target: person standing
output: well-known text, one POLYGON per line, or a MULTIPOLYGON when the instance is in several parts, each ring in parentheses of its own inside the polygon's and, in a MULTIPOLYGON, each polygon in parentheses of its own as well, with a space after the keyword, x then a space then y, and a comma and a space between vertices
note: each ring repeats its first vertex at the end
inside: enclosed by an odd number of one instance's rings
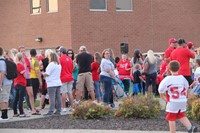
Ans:
POLYGON ((0 59, 4 59, 2 60, 0 60, 0 102, 1 112, 2 114, 0 118, 0 121, 8 120, 8 105, 10 90, 11 90, 12 80, 9 80, 6 76, 6 65, 4 60, 6 59, 3 56, 3 48, 0 47, 0 59))
POLYGON ((17 66, 18 75, 17 78, 14 79, 14 86, 16 90, 16 92, 13 108, 14 113, 14 117, 26 117, 26 114, 24 112, 23 105, 24 97, 26 93, 26 80, 25 76, 26 78, 24 63, 23 65, 24 60, 23 55, 21 53, 17 53, 16 57, 15 62, 17 66), (19 115, 17 111, 17 110, 17 106, 19 109, 19 115))
POLYGON ((100 70, 101 56, 99 52, 96 52, 94 55, 94 61, 91 65, 92 72, 92 76, 94 83, 95 92, 97 101, 98 103, 102 101, 102 93, 100 87, 100 80, 99 76, 100 70))
POLYGON ((42 75, 44 76, 47 83, 47 87, 49 98, 50 103, 50 107, 48 113, 46 114, 43 115, 45 116, 50 116, 54 114, 59 115, 60 115, 61 109, 61 102, 60 89, 62 84, 60 78, 61 70, 61 66, 59 62, 59 60, 56 54, 57 53, 52 53, 50 51, 48 56, 47 56, 49 60, 49 63, 46 69, 46 72, 43 72, 42 75), (54 112, 55 107, 56 107, 56 111, 54 112))
POLYGON ((80 102, 82 91, 83 93, 84 85, 85 85, 89 93, 91 98, 94 102, 95 98, 94 89, 94 86, 92 78, 91 67, 92 59, 92 55, 87 52, 87 48, 85 46, 81 46, 79 49, 79 53, 80 52, 77 56, 76 60, 79 67, 79 72, 77 81, 76 98, 75 104, 79 104, 79 100, 80 102))
POLYGON ((41 73, 40 71, 38 59, 36 57, 37 54, 36 49, 32 49, 30 50, 31 60, 31 67, 30 74, 32 85, 34 97, 34 100, 38 99, 37 98, 37 94, 39 90, 39 88, 42 88, 42 84, 41 73))
POLYGON ((131 70, 132 72, 132 67, 131 63, 128 59, 128 56, 126 54, 122 54, 122 59, 118 62, 116 66, 117 66, 117 69, 119 73, 119 75, 120 81, 121 79, 124 85, 124 90, 126 94, 127 95, 128 95, 130 87, 130 83, 132 79, 132 75, 131 70))
POLYGON ((113 97, 112 86, 112 82, 114 78, 116 82, 118 81, 115 75, 114 70, 115 68, 113 64, 110 59, 110 53, 108 49, 104 49, 106 50, 103 50, 102 55, 102 60, 100 66, 101 70, 100 77, 100 82, 102 82, 104 90, 103 91, 103 104, 107 106, 110 104, 112 107, 114 104, 113 97))
POLYGON ((191 85, 193 81, 191 76, 190 65, 190 58, 195 58, 195 53, 191 52, 190 50, 186 48, 187 46, 187 45, 184 39, 179 39, 178 42, 179 45, 178 48, 175 49, 171 54, 171 60, 177 60, 180 64, 180 70, 178 72, 179 74, 184 76, 189 83, 189 85, 191 85))
POLYGON ((71 58, 66 55, 67 53, 66 49, 64 47, 60 47, 60 63, 62 67, 61 72, 61 76, 60 76, 62 84, 61 88, 62 100, 62 112, 66 112, 67 111, 66 108, 66 93, 69 99, 71 108, 70 110, 72 110, 73 106, 73 102, 72 89, 74 80, 72 75, 73 69, 74 65, 73 67, 73 62, 71 58))

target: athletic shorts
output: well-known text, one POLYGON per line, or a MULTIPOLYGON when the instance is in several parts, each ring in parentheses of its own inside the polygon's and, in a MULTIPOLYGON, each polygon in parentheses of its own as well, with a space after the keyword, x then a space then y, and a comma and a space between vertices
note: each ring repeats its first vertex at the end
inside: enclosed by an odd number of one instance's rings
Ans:
POLYGON ((178 111, 180 112, 176 113, 167 112, 166 116, 166 120, 171 121, 175 121, 182 118, 186 116, 185 112, 182 112, 178 111))
POLYGON ((32 86, 32 84, 31 79, 26 79, 27 83, 26 86, 28 87, 32 86))

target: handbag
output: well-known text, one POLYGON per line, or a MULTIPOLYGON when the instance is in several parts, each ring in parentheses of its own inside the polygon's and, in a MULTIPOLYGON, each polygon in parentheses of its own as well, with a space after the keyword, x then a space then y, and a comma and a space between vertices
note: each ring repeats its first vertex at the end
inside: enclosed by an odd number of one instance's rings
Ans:
POLYGON ((148 62, 148 57, 147 60, 145 63, 143 67, 143 70, 142 74, 147 75, 149 70, 150 64, 148 62))

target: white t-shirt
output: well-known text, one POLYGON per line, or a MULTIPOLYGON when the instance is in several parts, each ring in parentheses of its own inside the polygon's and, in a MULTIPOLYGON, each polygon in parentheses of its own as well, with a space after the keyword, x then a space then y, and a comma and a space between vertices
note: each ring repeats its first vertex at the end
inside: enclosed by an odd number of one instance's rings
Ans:
POLYGON ((49 63, 46 69, 46 72, 45 73, 49 75, 49 77, 48 75, 45 79, 47 83, 47 87, 51 87, 60 86, 62 85, 60 78, 61 70, 61 65, 54 62, 50 62, 52 63, 49 63))
POLYGON ((200 76, 200 67, 197 67, 194 74, 194 80, 197 81, 198 81, 198 79, 200 76))
POLYGON ((162 80, 159 86, 158 91, 162 94, 166 92, 166 96, 168 101, 166 108, 166 111, 169 112, 176 113, 180 110, 182 112, 186 111, 187 93, 187 91, 189 87, 188 81, 181 75, 177 75, 175 76, 168 76, 162 80))

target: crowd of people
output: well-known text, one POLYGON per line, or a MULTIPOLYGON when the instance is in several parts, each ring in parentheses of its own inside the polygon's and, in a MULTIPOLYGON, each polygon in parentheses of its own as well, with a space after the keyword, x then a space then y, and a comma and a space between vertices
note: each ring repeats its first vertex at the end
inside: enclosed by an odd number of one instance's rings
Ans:
MULTIPOLYGON (((99 51, 93 55, 87 51, 86 45, 79 48, 79 53, 75 54, 72 49, 67 49, 62 46, 58 46, 55 51, 50 49, 42 50, 39 57, 35 48, 30 50, 30 55, 26 55, 26 51, 25 47, 21 46, 16 49, 12 49, 9 51, 4 51, 0 47, 0 58, 9 60, 16 63, 18 75, 13 81, 6 78, 6 65, 4 61, 0 59, 0 70, 1 74, 0 79, 0 99, 2 116, 1 114, 1 120, 7 120, 8 118, 7 113, 9 105, 13 110, 13 117, 26 117, 23 106, 24 98, 25 96, 27 105, 30 110, 32 115, 41 115, 40 110, 44 108, 45 103, 45 99, 48 95, 49 105, 50 103, 49 110, 44 116, 58 115, 62 112, 66 112, 66 98, 69 102, 71 112, 79 104, 81 100, 90 98, 95 103, 113 107, 115 106, 114 101, 115 97, 119 97, 116 93, 116 84, 123 88, 124 93, 123 97, 129 96, 130 97, 140 94, 145 95, 151 94, 155 96, 161 94, 163 99, 169 102, 163 94, 166 89, 175 83, 165 85, 163 82, 168 82, 162 79, 164 79, 170 75, 182 75, 186 83, 190 84, 185 88, 196 88, 191 91, 199 96, 200 92, 197 86, 199 86, 200 68, 200 59, 198 59, 194 49, 194 45, 192 42, 186 43, 184 39, 177 40, 173 38, 169 39, 169 46, 163 55, 156 55, 152 50, 148 50, 146 56, 143 55, 139 49, 135 49, 132 57, 128 57, 128 53, 122 54, 121 58, 119 57, 115 57, 113 50, 109 48, 102 51, 102 55, 99 51), (168 65, 174 60, 177 61, 180 68, 174 70, 172 66, 168 65), (34 104, 39 95, 40 101, 40 105, 37 109, 34 104), (162 84, 160 89, 158 89, 159 84, 162 84)), ((179 98, 179 91, 176 87, 175 89, 169 89, 169 95, 173 98, 179 98)), ((168 112, 170 115, 167 116, 169 121, 173 121, 170 116, 172 113, 185 112, 185 109, 181 110, 183 108, 170 112, 172 108, 168 108, 168 112)), ((188 121, 187 126, 188 130, 194 128, 188 121)), ((186 117, 181 113, 180 117, 186 117)))

